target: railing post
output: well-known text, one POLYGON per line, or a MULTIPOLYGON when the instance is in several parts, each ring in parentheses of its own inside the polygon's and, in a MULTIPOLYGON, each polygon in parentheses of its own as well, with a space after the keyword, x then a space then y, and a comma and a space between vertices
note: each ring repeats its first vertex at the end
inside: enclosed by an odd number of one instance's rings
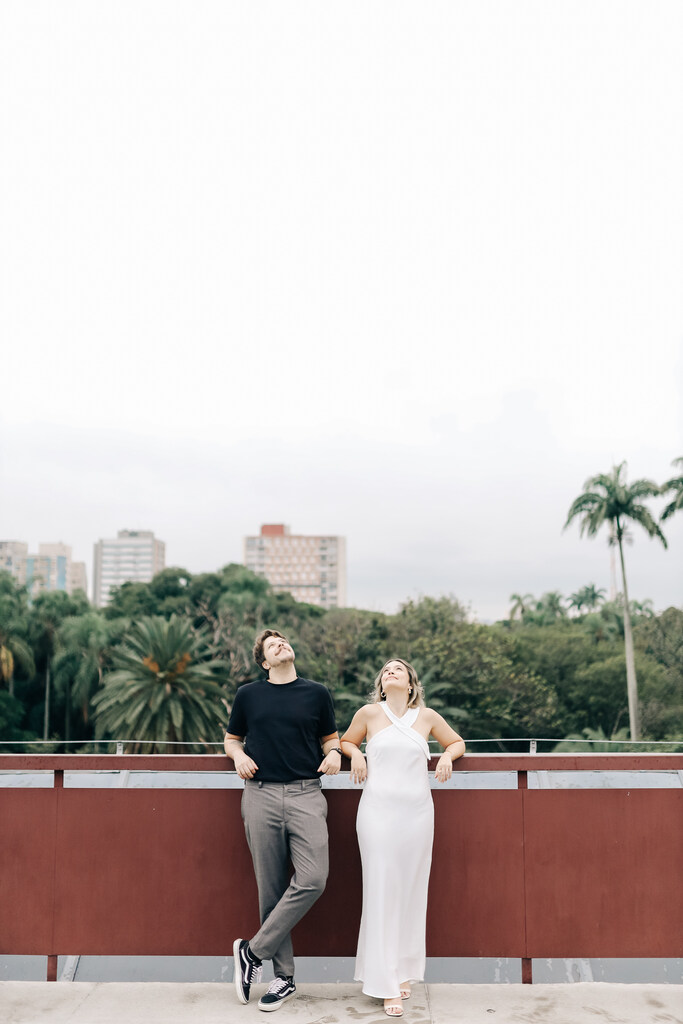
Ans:
MULTIPOLYGON (((532 975, 532 962, 531 958, 523 957, 521 965, 522 981, 523 984, 532 984, 533 980, 532 975)), ((520 790, 528 790, 528 772, 525 770, 519 770, 517 773, 517 788, 520 790)))
MULTIPOLYGON (((47 956, 47 971, 46 980, 49 982, 57 980, 58 956, 53 954, 47 956)), ((58 789, 63 788, 64 784, 64 769, 54 769, 53 776, 53 788, 58 789)))

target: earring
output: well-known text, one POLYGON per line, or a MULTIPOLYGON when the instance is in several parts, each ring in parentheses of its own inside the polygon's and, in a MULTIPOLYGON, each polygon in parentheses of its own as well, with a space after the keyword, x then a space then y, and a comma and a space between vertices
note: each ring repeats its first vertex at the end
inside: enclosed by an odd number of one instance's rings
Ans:
POLYGON ((412 694, 413 690, 411 686, 409 689, 409 694, 412 694))
POLYGON ((382 698, 385 698, 386 696, 385 691, 381 690, 380 693, 382 698))

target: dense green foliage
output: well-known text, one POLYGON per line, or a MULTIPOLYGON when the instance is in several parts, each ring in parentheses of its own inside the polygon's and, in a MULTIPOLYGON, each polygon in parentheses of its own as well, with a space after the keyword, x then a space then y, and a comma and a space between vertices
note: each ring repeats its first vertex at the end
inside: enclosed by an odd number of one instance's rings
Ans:
MULTIPOLYGON (((181 569, 166 569, 147 584, 124 584, 104 611, 91 608, 83 595, 43 594, 30 603, 24 590, 5 574, 0 574, 0 648, 5 651, 0 689, 0 750, 18 750, 11 742, 45 738, 59 751, 67 740, 82 750, 93 750, 95 740, 132 740, 127 750, 219 750, 227 715, 236 687, 259 674, 250 654, 257 631, 269 625, 286 633, 295 648, 299 673, 326 682, 333 695, 341 729, 370 693, 375 675, 388 657, 402 656, 416 664, 429 700, 468 740, 498 739, 495 749, 516 749, 515 740, 526 737, 595 739, 626 738, 628 721, 623 602, 607 602, 591 583, 566 600, 556 591, 542 596, 512 595, 510 617, 491 626, 473 623, 455 598, 426 598, 405 603, 395 615, 352 609, 323 610, 274 592, 264 580, 236 564, 215 573, 195 575, 181 569)), ((656 616, 648 602, 630 607, 640 692, 643 740, 683 740, 683 609, 671 608, 656 616)))

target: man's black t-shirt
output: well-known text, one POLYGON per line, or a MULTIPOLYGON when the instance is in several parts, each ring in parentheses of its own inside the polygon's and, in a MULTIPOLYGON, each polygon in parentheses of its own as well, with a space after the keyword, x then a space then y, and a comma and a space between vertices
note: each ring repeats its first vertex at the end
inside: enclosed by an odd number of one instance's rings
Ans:
POLYGON ((226 732, 245 738, 245 751, 259 767, 253 778, 260 781, 284 783, 319 777, 317 770, 323 757, 320 744, 321 737, 337 732, 331 696, 323 684, 300 677, 289 683, 275 684, 263 679, 242 685, 237 691, 226 732))

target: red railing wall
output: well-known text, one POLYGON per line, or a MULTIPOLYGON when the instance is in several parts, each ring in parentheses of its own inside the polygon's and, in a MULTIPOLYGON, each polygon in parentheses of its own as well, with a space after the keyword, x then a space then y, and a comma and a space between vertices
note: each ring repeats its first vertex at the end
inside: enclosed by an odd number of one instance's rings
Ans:
MULTIPOLYGON (((468 755, 456 765, 458 771, 517 771, 517 790, 434 790, 436 819, 427 931, 428 956, 502 956, 522 958, 528 981, 532 957, 674 957, 683 955, 683 789, 526 789, 527 770, 683 770, 683 755, 468 755)), ((63 771, 88 770, 223 771, 233 766, 224 756, 0 755, 0 769, 53 770, 53 789, 0 788, 0 953, 49 955, 54 978, 57 954, 146 955, 227 955, 236 936, 249 936, 258 928, 256 889, 240 816, 240 789, 63 789, 63 771)), ((301 956, 353 955, 361 908, 361 873, 355 833, 358 790, 331 789, 327 791, 331 873, 325 894, 295 931, 295 949, 301 956)))

